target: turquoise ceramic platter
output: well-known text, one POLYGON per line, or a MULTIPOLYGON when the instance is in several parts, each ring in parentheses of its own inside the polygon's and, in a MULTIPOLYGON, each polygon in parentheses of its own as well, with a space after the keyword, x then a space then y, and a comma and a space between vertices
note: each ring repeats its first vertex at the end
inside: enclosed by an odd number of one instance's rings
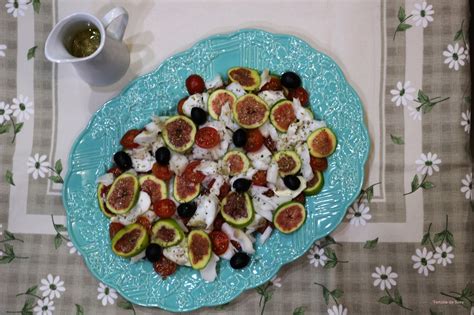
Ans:
POLYGON ((246 290, 260 285, 271 279, 283 265, 291 262, 305 253, 315 241, 331 233, 343 219, 346 210, 359 194, 364 179, 364 167, 370 147, 368 134, 364 121, 363 107, 356 93, 346 80, 341 70, 331 58, 313 48, 309 44, 295 36, 271 33, 252 29, 221 35, 216 35, 200 41, 190 48, 165 60, 156 70, 134 80, 116 97, 104 104, 94 115, 73 146, 69 158, 68 171, 63 188, 63 201, 67 214, 67 226, 70 238, 83 257, 89 269, 98 280, 115 289, 126 299, 135 304, 178 312, 227 303, 246 290), (278 75, 289 69, 301 75, 303 86, 310 92, 310 103, 317 119, 325 120, 338 138, 337 150, 329 159, 329 168, 324 172, 325 182, 323 190, 317 195, 307 199, 307 221, 297 232, 286 236, 276 231, 262 246, 255 242, 256 251, 247 267, 241 270, 233 270, 227 261, 221 260, 218 264, 218 278, 212 283, 205 282, 195 270, 181 266, 176 273, 164 280, 156 274, 148 261, 141 261, 135 264, 112 253, 108 231, 108 219, 100 212, 97 201, 95 180, 111 166, 112 156, 120 148, 119 139, 130 128, 140 128, 150 121, 152 115, 171 115, 175 113, 178 101, 187 94, 184 82, 188 75, 196 73, 209 80, 218 73, 224 76, 228 68, 239 65, 246 66, 261 70, 267 68, 278 75))

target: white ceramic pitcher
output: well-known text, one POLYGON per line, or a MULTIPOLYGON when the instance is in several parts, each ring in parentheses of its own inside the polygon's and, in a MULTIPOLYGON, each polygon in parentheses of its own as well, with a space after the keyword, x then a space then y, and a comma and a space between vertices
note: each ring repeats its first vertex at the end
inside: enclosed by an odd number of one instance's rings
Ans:
POLYGON ((60 20, 54 27, 48 36, 45 45, 45 56, 49 61, 57 63, 72 63, 80 77, 86 82, 94 86, 102 86, 111 84, 119 80, 126 72, 130 63, 130 55, 127 47, 122 40, 128 21, 128 13, 123 7, 115 7, 108 12, 101 21, 96 17, 87 13, 74 13, 60 20), (80 58, 71 55, 66 48, 67 41, 78 31, 84 28, 86 24, 93 24, 100 32, 100 45, 94 53, 88 56, 80 58))

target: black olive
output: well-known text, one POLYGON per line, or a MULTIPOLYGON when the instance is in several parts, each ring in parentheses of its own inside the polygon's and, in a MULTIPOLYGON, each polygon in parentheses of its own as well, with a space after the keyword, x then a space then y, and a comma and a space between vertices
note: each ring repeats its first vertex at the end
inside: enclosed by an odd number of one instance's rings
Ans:
POLYGON ((233 269, 241 269, 245 267, 249 264, 250 260, 250 256, 243 252, 237 252, 239 253, 234 254, 230 260, 230 264, 233 269))
POLYGON ((250 187, 252 183, 252 181, 248 179, 242 178, 238 178, 240 179, 235 180, 233 184, 233 188, 238 192, 246 192, 250 187))
POLYGON ((177 209, 178 215, 183 218, 189 218, 193 216, 196 211, 197 207, 195 203, 193 202, 189 203, 184 203, 179 205, 177 209))
POLYGON ((284 183, 289 189, 293 190, 297 190, 300 186, 300 181, 298 177, 294 175, 288 175, 283 178, 284 183))
POLYGON ((281 77, 281 83, 284 87, 291 88, 296 88, 300 86, 301 84, 301 80, 299 76, 295 73, 290 71, 289 72, 285 72, 281 77))
POLYGON ((161 258, 162 254, 162 247, 157 244, 153 243, 147 246, 145 254, 147 259, 151 262, 155 262, 159 260, 161 258))
POLYGON ((207 113, 202 109, 198 107, 194 107, 191 111, 191 118, 194 123, 199 126, 200 125, 204 124, 207 120, 207 113))
POLYGON ((132 166, 132 161, 130 157, 127 153, 123 151, 118 151, 120 152, 115 153, 113 159, 117 166, 123 171, 125 171, 131 168, 132 166))
POLYGON ((242 147, 246 144, 247 140, 247 134, 245 130, 243 129, 238 129, 233 133, 233 137, 232 137, 234 145, 237 147, 242 147))
POLYGON ((161 147, 157 149, 155 153, 155 158, 158 164, 165 166, 168 165, 170 160, 171 156, 170 150, 166 147, 161 147))

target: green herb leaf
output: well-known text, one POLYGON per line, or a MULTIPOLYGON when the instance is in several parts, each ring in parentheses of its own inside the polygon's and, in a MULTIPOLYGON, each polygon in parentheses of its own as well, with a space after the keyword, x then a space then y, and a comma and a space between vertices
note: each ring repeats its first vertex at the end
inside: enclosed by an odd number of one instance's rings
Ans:
POLYGON ((61 159, 58 159, 55 163, 55 170, 58 175, 60 175, 63 169, 63 168, 62 164, 61 159))
POLYGON ((33 0, 32 5, 33 3, 34 12, 38 14, 40 13, 40 10, 41 4, 40 0, 33 0))
POLYGON ((461 29, 457 31, 454 37, 454 41, 456 41, 460 40, 463 36, 463 30, 461 29))
POLYGON ((56 235, 54 239, 54 243, 55 249, 58 249, 61 245, 63 240, 62 239, 61 235, 59 233, 57 234, 56 235))
POLYGON ((419 185, 419 180, 418 175, 415 175, 411 183, 411 187, 412 191, 414 191, 418 189, 419 185))
POLYGON ((35 53, 38 46, 37 45, 32 47, 28 50, 27 55, 27 60, 29 60, 35 57, 35 53))
POLYGON ((396 31, 398 32, 402 32, 407 30, 408 29, 412 27, 412 25, 406 23, 403 23, 399 24, 396 31))
POLYGON ((421 186, 424 189, 431 189, 435 187, 434 183, 433 183, 429 181, 426 181, 422 183, 421 186))
POLYGON ((304 315, 305 313, 304 306, 300 306, 300 307, 295 308, 293 312, 293 315, 304 315))
POLYGON ((336 289, 332 291, 331 294, 333 297, 337 299, 338 298, 342 297, 344 293, 344 291, 340 289, 336 289))
POLYGON ((381 304, 385 304, 387 305, 392 303, 393 301, 391 297, 387 296, 382 296, 384 297, 379 298, 378 302, 383 303, 381 304))
POLYGON ((25 123, 16 123, 14 129, 14 133, 17 134, 20 132, 24 124, 25 123))
POLYGON ((325 301, 325 302, 327 306, 329 302, 330 292, 326 287, 323 287, 323 297, 325 301))
POLYGON ((399 9, 398 14, 398 19, 400 23, 401 21, 401 23, 405 20, 406 16, 405 10, 404 7, 401 6, 399 9))
POLYGON ((11 125, 9 124, 2 124, 4 125, 0 125, 0 134, 3 134, 9 132, 10 128, 11 125))
POLYGON ((15 184, 13 178, 13 173, 9 170, 7 170, 5 174, 5 178, 6 182, 13 186, 15 186, 15 184))
POLYGON ((378 237, 372 240, 367 240, 363 248, 368 249, 372 249, 376 247, 378 243, 378 239, 379 239, 378 237))
POLYGON ((404 140, 403 137, 394 135, 392 134, 390 134, 391 139, 393 143, 398 145, 402 145, 404 144, 404 140))

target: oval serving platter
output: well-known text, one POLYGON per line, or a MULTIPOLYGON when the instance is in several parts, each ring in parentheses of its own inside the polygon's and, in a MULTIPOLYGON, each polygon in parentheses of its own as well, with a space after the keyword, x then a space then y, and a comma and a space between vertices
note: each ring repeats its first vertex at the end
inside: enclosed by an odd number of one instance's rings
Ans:
POLYGON ((315 241, 331 233, 343 219, 346 210, 359 194, 364 179, 364 168, 370 146, 362 105, 356 93, 346 80, 341 70, 331 58, 313 48, 306 42, 294 36, 281 34, 274 34, 261 30, 245 29, 233 33, 213 36, 200 41, 190 48, 167 59, 155 70, 134 80, 116 97, 104 104, 93 116, 88 125, 75 142, 70 153, 68 168, 63 190, 63 201, 67 215, 67 227, 71 240, 83 257, 88 268, 95 277, 106 285, 115 289, 126 299, 135 304, 177 312, 188 311, 207 306, 215 306, 229 302, 245 290, 256 287, 270 280, 283 265, 295 260, 306 252, 315 241), (146 261, 131 264, 129 260, 118 257, 111 250, 108 232, 108 220, 98 209, 95 180, 110 167, 113 154, 120 148, 119 140, 128 129, 144 126, 153 115, 170 115, 175 113, 177 101, 187 94, 184 83, 188 75, 195 72, 208 80, 218 73, 224 76, 228 68, 238 65, 246 66, 261 70, 267 68, 276 73, 292 70, 300 75, 304 86, 309 92, 311 106, 317 119, 325 120, 338 137, 337 149, 329 159, 329 168, 324 172, 325 182, 323 190, 317 195, 307 199, 307 220, 300 230, 289 235, 276 232, 262 245, 255 243, 256 251, 249 266, 241 270, 233 270, 225 260, 219 261, 218 278, 212 283, 205 282, 196 271, 190 268, 182 267, 173 275, 164 280, 153 271, 152 264, 146 261))

